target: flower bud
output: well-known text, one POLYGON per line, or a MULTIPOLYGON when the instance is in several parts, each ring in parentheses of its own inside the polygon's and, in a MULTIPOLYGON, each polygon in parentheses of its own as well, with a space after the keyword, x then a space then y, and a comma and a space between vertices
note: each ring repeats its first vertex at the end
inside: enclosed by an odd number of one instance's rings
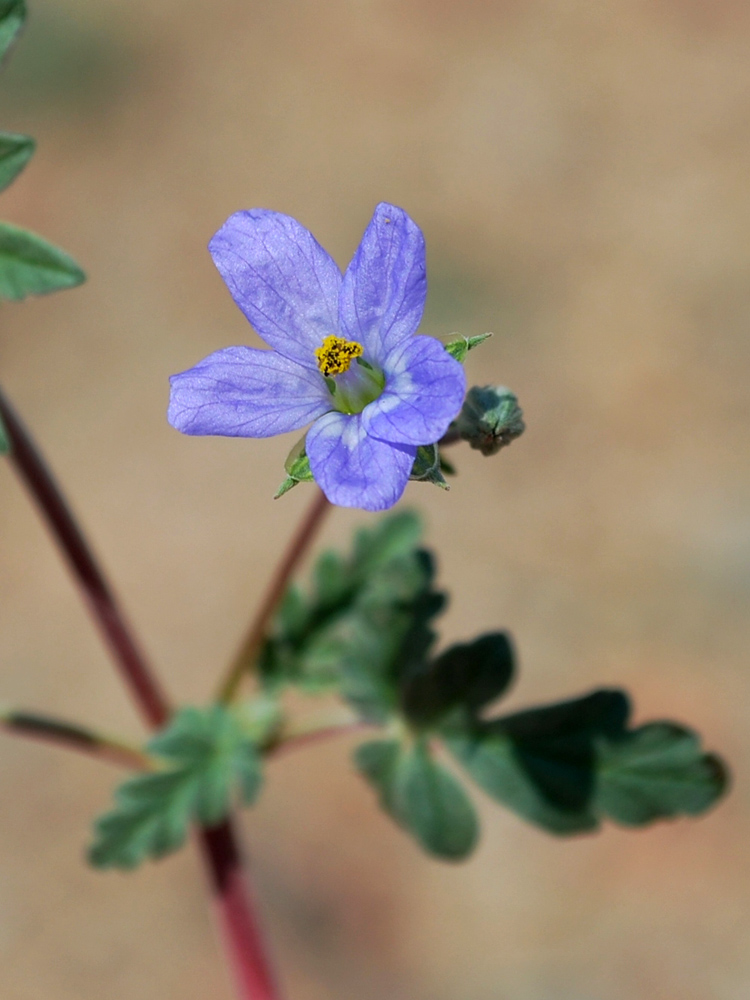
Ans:
POLYGON ((495 454, 503 447, 522 434, 525 428, 522 411, 518 404, 517 398, 508 388, 500 386, 473 386, 467 394, 461 412, 449 430, 449 435, 453 432, 473 448, 479 450, 486 456, 495 454))

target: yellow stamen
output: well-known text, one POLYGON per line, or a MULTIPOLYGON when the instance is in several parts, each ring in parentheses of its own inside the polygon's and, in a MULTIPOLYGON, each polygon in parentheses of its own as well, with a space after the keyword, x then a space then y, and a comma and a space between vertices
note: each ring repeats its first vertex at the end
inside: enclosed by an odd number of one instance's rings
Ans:
POLYGON ((334 335, 329 335, 324 340, 322 346, 315 351, 319 369, 325 376, 333 376, 341 374, 348 370, 353 359, 359 357, 363 354, 363 347, 359 344, 334 335))

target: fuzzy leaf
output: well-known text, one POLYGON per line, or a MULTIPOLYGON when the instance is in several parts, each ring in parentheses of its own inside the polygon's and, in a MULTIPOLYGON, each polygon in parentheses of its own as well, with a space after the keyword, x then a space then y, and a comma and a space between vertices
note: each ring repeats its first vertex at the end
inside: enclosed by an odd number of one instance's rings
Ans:
POLYGON ((90 864, 99 868, 134 868, 148 857, 157 858, 177 850, 183 843, 190 825, 194 820, 213 827, 228 814, 233 794, 246 804, 251 804, 257 796, 261 782, 260 757, 256 746, 235 714, 221 706, 212 706, 206 709, 187 708, 177 713, 169 725, 150 741, 149 750, 164 761, 164 770, 135 776, 123 783, 115 792, 115 808, 96 822, 94 842, 89 853, 90 864))
POLYGON ((579 699, 529 710, 485 723, 478 721, 464 729, 451 720, 444 731, 447 747, 487 793, 530 821, 553 833, 564 835, 597 828, 604 817, 629 825, 639 825, 681 814, 694 815, 709 808, 724 792, 728 778, 719 758, 702 753, 697 735, 671 723, 653 723, 634 730, 626 729, 630 708, 628 697, 618 690, 601 690, 579 699))
POLYGON ((0 61, 4 58, 24 23, 26 16, 26 5, 24 0, 0 0, 0 61))
POLYGON ((70 256, 32 232, 14 226, 3 221, 0 225, 0 296, 14 300, 19 300, 30 294, 38 295, 78 285, 86 279, 84 273, 70 256))
POLYGON ((24 168, 31 158, 35 149, 35 141, 27 136, 10 133, 0 132, 0 191, 6 188, 24 168))
POLYGON ((426 745, 421 741, 409 747, 394 740, 379 740, 362 744, 355 752, 355 764, 377 793, 380 805, 398 824, 411 833, 426 851, 447 860, 460 860, 472 852, 478 839, 478 823, 475 811, 462 786, 442 765, 434 761, 426 745))

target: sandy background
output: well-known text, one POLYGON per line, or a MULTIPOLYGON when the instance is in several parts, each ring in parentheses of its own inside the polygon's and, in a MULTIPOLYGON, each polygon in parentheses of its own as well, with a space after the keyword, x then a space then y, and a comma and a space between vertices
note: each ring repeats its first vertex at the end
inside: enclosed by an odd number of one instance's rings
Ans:
MULTIPOLYGON (((269 562, 306 504, 304 488, 272 503, 288 443, 182 439, 164 421, 168 376, 222 345, 257 342, 214 271, 204 245, 231 210, 260 205, 294 214, 345 265, 379 199, 403 204, 426 231, 431 287, 425 333, 496 331, 493 341, 467 363, 471 380, 505 382, 520 394, 528 433, 495 461, 457 452, 461 475, 449 495, 414 483, 406 500, 423 508, 453 603, 443 627, 448 640, 507 625, 518 642, 523 670, 509 708, 615 683, 633 689, 639 720, 669 715, 695 725, 735 766, 733 795, 704 820, 558 842, 478 796, 485 833, 475 858, 458 868, 427 860, 381 815, 350 765, 345 741, 274 762, 261 804, 243 820, 264 917, 289 1000, 744 1000, 750 992, 750 867, 747 860, 750 543, 748 454, 750 347, 750 7, 739 0, 566 0, 335 0, 331 3, 170 0, 32 0, 32 21, 0 84, 1 125, 37 136, 40 150, 25 175, 2 197, 1 216, 37 229, 75 254, 90 275, 83 289, 1 309, 0 362, 4 384, 43 442, 176 699, 201 700, 232 650, 269 573, 269 562)), ((81 860, 90 816, 107 806, 115 773, 85 759, 2 736, 0 751, 0 994, 4 1000, 226 1000, 231 996, 192 851, 128 877, 92 873, 81 860)), ((138 736, 139 726, 42 528, 7 468, 0 468, 0 700, 92 721, 138 736)), ((339 512, 326 529, 326 542, 344 544, 364 513, 339 512)))

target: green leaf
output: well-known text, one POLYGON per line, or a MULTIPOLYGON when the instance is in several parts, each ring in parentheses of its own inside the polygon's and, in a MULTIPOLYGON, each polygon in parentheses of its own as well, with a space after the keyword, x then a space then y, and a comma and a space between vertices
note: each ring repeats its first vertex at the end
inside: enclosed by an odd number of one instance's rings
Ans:
POLYGON ((0 61, 4 58, 24 23, 26 16, 26 6, 24 0, 0 0, 0 61))
POLYGON ((319 690, 344 682, 347 696, 382 716, 385 704, 395 704, 391 667, 398 651, 405 642, 421 595, 429 589, 433 569, 428 556, 416 549, 421 528, 418 518, 409 511, 385 517, 372 529, 357 532, 352 553, 347 557, 328 552, 319 559, 313 572, 312 585, 307 592, 292 587, 285 596, 260 659, 260 673, 267 685, 298 684, 310 690, 319 690))
POLYGON ((658 819, 684 814, 697 815, 711 807, 728 784, 728 777, 722 761, 716 755, 702 753, 698 736, 692 731, 669 722, 657 722, 642 726, 616 742, 603 742, 598 750, 597 785, 595 803, 599 810, 617 822, 629 826, 640 826, 658 819))
POLYGON ((462 729, 451 720, 443 731, 448 748, 486 792, 531 822, 551 832, 563 835, 595 829, 605 817, 631 826, 681 814, 693 815, 710 807, 725 790, 727 779, 722 763, 714 756, 702 753, 697 735, 672 723, 655 723, 628 731, 629 701, 623 691, 601 690, 579 699, 525 711, 488 722, 478 721, 462 729))
POLYGON ((0 455, 4 455, 9 453, 11 449, 11 443, 5 427, 1 417, 0 418, 0 455))
POLYGON ((447 352, 459 362, 463 362, 468 352, 478 346, 493 335, 490 333, 485 333, 472 337, 468 337, 463 336, 444 345, 447 352))
POLYGON ((0 225, 0 296, 14 300, 19 300, 30 294, 44 294, 60 289, 76 286, 85 280, 85 275, 72 258, 34 233, 14 226, 3 221, 0 225))
POLYGON ((148 857, 157 858, 176 850, 183 844, 190 824, 197 821, 209 826, 216 825, 228 814, 234 793, 244 804, 251 804, 257 796, 261 782, 260 758, 256 744, 248 738, 246 727, 236 714, 219 705, 204 709, 186 708, 177 713, 165 729, 149 742, 149 750, 164 761, 164 770, 138 775, 129 779, 118 788, 115 795, 115 808, 96 822, 94 842, 89 853, 91 864, 99 868, 134 868, 148 857))
POLYGON ((412 723, 419 726, 431 726, 451 712, 459 711, 474 716, 483 708, 507 691, 514 675, 514 656, 509 637, 505 632, 488 633, 470 643, 455 645, 444 652, 431 663, 408 679, 403 690, 403 705, 405 714, 412 723))
POLYGON ((409 747, 394 740, 377 740, 360 745, 355 752, 355 763, 360 771, 377 792, 380 805, 398 824, 411 833, 426 851, 447 860, 459 860, 472 853, 478 838, 478 823, 475 811, 462 786, 451 773, 433 759, 426 744, 420 741, 409 747))
POLYGON ((274 499, 278 499, 299 483, 305 481, 313 481, 313 477, 305 450, 305 435, 292 447, 285 462, 286 477, 275 494, 274 499))
POLYGON ((35 141, 27 136, 10 133, 0 132, 0 191, 6 188, 22 170, 30 160, 35 150, 35 141))
POLYGON ((437 444, 418 447, 417 452, 410 476, 410 480, 429 482, 446 490, 450 489, 443 475, 441 459, 437 444))

